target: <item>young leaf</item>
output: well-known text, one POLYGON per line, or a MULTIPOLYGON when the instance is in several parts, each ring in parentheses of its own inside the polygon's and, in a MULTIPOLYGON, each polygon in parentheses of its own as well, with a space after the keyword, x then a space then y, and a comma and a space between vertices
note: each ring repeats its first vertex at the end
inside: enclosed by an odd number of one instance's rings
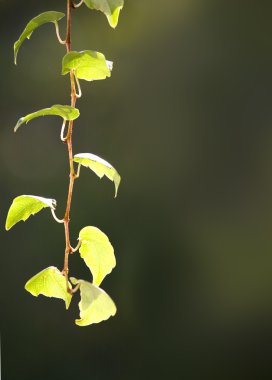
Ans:
MULTIPOLYGON (((65 277, 61 273, 56 267, 51 266, 51 267, 45 269, 40 272, 33 277, 26 283, 25 288, 26 290, 36 297, 41 294, 48 297, 52 297, 56 298, 63 299, 66 305, 66 309, 68 309, 72 298, 71 294, 67 292, 66 281, 65 277)), ((71 284, 68 282, 69 287, 71 288, 71 284)))
POLYGON ((17 41, 15 42, 14 47, 14 57, 15 65, 17 62, 17 55, 20 47, 26 38, 30 38, 34 30, 40 26, 46 23, 53 22, 51 23, 56 23, 65 16, 65 14, 60 12, 50 11, 41 14, 34 18, 29 22, 17 41))
POLYGON ((65 120, 73 120, 79 117, 80 114, 78 109, 70 106, 64 105, 54 105, 49 108, 46 108, 33 113, 29 114, 26 116, 19 119, 14 129, 15 133, 21 125, 28 122, 33 119, 42 116, 51 115, 58 116, 62 117, 65 120))
POLYGON ((93 284, 99 286, 108 273, 109 274, 116 265, 116 262, 114 254, 114 250, 107 236, 101 231, 97 227, 87 226, 80 231, 79 236, 79 240, 81 243, 79 250, 81 258, 83 258, 86 264, 89 268, 92 273, 93 277, 93 284))
POLYGON ((114 28, 117 26, 120 12, 123 7, 124 3, 124 0, 84 0, 84 2, 87 6, 88 8, 98 10, 104 13, 106 16, 111 27, 114 28))
POLYGON ((22 195, 15 198, 8 212, 5 228, 8 230, 21 220, 26 221, 30 216, 35 214, 44 208, 49 207, 55 209, 56 205, 56 201, 54 199, 50 199, 37 196, 29 195, 22 195))
POLYGON ((79 52, 73 51, 68 53, 63 57, 62 64, 62 75, 68 74, 71 70, 75 70, 76 75, 78 79, 83 79, 87 81, 100 80, 104 79, 111 76, 112 62, 106 61, 105 56, 101 53, 89 50, 79 52))
POLYGON ((80 318, 74 322, 79 326, 85 326, 103 321, 115 315, 117 310, 115 304, 106 292, 92 284, 86 281, 78 280, 71 278, 70 280, 74 285, 79 284, 80 287, 81 301, 79 302, 80 318))
POLYGON ((95 155, 88 153, 81 153, 74 156, 74 161, 78 163, 83 166, 90 168, 99 178, 102 178, 104 175, 109 179, 114 182, 115 186, 115 198, 117 195, 118 189, 120 184, 121 178, 119 174, 113 166, 109 163, 103 159, 95 155))

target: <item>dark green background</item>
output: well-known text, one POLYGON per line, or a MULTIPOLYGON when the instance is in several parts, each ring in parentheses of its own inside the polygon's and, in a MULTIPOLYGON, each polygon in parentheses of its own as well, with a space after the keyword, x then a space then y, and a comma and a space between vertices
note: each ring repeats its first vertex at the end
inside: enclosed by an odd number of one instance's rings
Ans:
MULTIPOLYGON (((63 268, 64 234, 61 226, 53 222, 47 210, 23 223, 17 224, 8 234, 4 230, 5 217, 13 198, 21 194, 33 194, 58 199, 58 217, 64 212, 68 183, 68 165, 66 147, 59 140, 61 121, 53 117, 37 119, 13 134, 13 127, 20 116, 56 103, 69 103, 69 80, 60 75, 63 47, 57 44, 52 25, 42 26, 20 49, 17 68, 13 64, 12 47, 25 25, 31 18, 46 10, 65 11, 65 1, 1 0, 0 5, 0 107, 1 111, 0 148, 0 190, 1 254, 0 258, 2 374, 3 380, 112 379, 116 380, 163 379, 272 379, 272 118, 272 3, 268 1, 222 0, 127 0, 117 30, 113 31, 102 14, 83 7, 73 13, 73 46, 75 50, 91 49, 103 52, 114 64, 112 79, 92 83, 82 82, 83 98, 78 103, 81 113, 74 130, 74 151, 98 154, 113 164, 123 176, 118 198, 114 200, 112 182, 101 180, 83 168, 80 181, 76 183, 71 214, 71 235, 75 243, 80 228, 93 224, 106 232, 115 248, 118 265, 102 286, 117 301, 118 316, 98 325, 82 328, 73 324, 78 312, 76 298, 67 313, 61 300, 31 297, 24 289, 25 282, 42 269, 52 265, 63 268)), ((71 275, 88 279, 90 274, 76 254, 71 259, 71 275)), ((60 29, 64 34, 64 21, 60 29)))

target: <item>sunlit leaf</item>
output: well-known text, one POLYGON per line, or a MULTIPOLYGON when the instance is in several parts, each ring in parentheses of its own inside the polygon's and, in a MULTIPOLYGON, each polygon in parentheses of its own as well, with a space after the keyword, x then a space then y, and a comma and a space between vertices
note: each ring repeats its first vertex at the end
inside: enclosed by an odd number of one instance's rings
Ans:
POLYGON ((111 76, 112 62, 106 61, 105 56, 101 53, 89 50, 79 52, 73 51, 68 53, 63 57, 62 64, 62 75, 65 75, 73 69, 75 71, 77 78, 89 81, 97 80, 101 80, 111 76))
POLYGON ((17 55, 20 47, 23 42, 26 38, 30 38, 34 30, 40 26, 46 23, 53 22, 51 23, 56 23, 65 16, 65 14, 60 12, 50 11, 41 14, 34 18, 29 22, 17 41, 15 42, 14 47, 14 57, 15 65, 17 62, 17 55))
MULTIPOLYGON (((26 290, 36 297, 41 294, 48 297, 52 297, 56 298, 63 299, 66 305, 66 309, 68 309, 72 298, 72 295, 67 291, 66 282, 65 276, 55 267, 51 266, 51 267, 45 269, 40 272, 33 277, 26 283, 25 288, 26 290)), ((72 284, 68 283, 70 289, 72 284)))
POLYGON ((101 231, 97 227, 87 226, 80 231, 79 236, 79 240, 81 243, 80 249, 79 247, 80 254, 91 271, 93 276, 93 283, 98 286, 99 286, 107 274, 109 274, 116 265, 116 262, 114 254, 114 250, 107 236, 101 231))
POLYGON ((45 116, 49 115, 58 116, 62 117, 65 120, 73 120, 79 117, 79 113, 80 114, 78 109, 70 106, 64 105, 54 105, 49 108, 46 108, 27 115, 26 116, 19 119, 14 129, 15 133, 21 125, 28 122, 33 119, 41 116, 45 116))
POLYGON ((80 288, 81 300, 79 303, 80 314, 80 318, 75 321, 76 324, 80 326, 85 326, 103 321, 115 315, 117 310, 114 303, 107 293, 98 287, 86 281, 78 280, 71 278, 71 281, 74 285, 79 284, 80 288))
POLYGON ((124 5, 124 0, 84 0, 84 3, 91 9, 99 10, 105 14, 111 27, 115 28, 118 24, 119 14, 124 5))
POLYGON ((105 176, 115 183, 115 198, 117 195, 117 193, 121 178, 120 176, 116 170, 113 166, 103 159, 95 155, 88 153, 81 153, 74 156, 74 161, 84 166, 89 168, 96 173, 98 177, 101 178, 105 175, 105 176))
POLYGON ((44 208, 49 207, 55 209, 56 205, 56 201, 54 199, 50 199, 32 195, 22 195, 15 198, 8 212, 5 228, 8 230, 17 223, 22 220, 24 221, 28 219, 32 215, 37 213, 44 208))

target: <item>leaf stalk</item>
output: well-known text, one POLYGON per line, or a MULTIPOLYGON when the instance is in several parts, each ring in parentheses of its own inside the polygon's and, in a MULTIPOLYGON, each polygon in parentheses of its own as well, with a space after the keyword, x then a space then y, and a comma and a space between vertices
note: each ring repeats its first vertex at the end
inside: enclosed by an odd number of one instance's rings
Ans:
POLYGON ((79 178, 80 174, 81 164, 78 164, 77 171, 75 179, 76 177, 76 179, 79 178))
POLYGON ((57 217, 53 208, 51 208, 51 212, 53 217, 56 221, 56 222, 60 223, 64 223, 64 219, 60 219, 57 217))
POLYGON ((73 2, 73 8, 78 8, 83 4, 84 0, 81 0, 78 4, 74 4, 73 2))
POLYGON ((71 247, 71 253, 73 253, 77 252, 80 247, 82 243, 80 240, 75 248, 71 247))
POLYGON ((64 137, 64 133, 66 125, 66 120, 64 120, 62 126, 60 136, 61 141, 65 142, 67 141, 67 137, 68 136, 64 137))
POLYGON ((59 27, 57 20, 55 23, 54 21, 55 26, 56 34, 58 40, 60 44, 64 44, 62 45, 66 44, 66 40, 62 40, 60 36, 59 27))
POLYGON ((82 94, 80 83, 76 75, 75 76, 76 82, 78 90, 78 93, 76 95, 77 98, 81 98, 82 94))

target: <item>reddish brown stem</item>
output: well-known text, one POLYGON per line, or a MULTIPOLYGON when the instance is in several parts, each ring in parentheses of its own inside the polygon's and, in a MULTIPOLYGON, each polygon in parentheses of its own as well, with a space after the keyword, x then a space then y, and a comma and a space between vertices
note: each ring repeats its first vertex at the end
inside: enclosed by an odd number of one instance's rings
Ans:
MULTIPOLYGON (((68 284, 68 276, 69 268, 68 263, 69 259, 69 255, 72 251, 70 240, 70 233, 69 229, 70 213, 72 198, 74 182, 76 177, 74 169, 73 158, 72 134, 73 128, 73 121, 69 121, 66 144, 67 143, 69 158, 70 173, 69 178, 69 188, 68 192, 66 209, 64 219, 65 238, 66 242, 65 252, 63 273, 65 274, 67 285, 67 289, 70 293, 70 290, 68 284)), ((67 52, 71 52, 71 10, 73 5, 71 0, 67 0, 67 25, 66 42, 66 46, 67 52)), ((71 106, 75 108, 77 97, 76 93, 75 80, 75 75, 72 69, 70 73, 71 93, 71 106)))

